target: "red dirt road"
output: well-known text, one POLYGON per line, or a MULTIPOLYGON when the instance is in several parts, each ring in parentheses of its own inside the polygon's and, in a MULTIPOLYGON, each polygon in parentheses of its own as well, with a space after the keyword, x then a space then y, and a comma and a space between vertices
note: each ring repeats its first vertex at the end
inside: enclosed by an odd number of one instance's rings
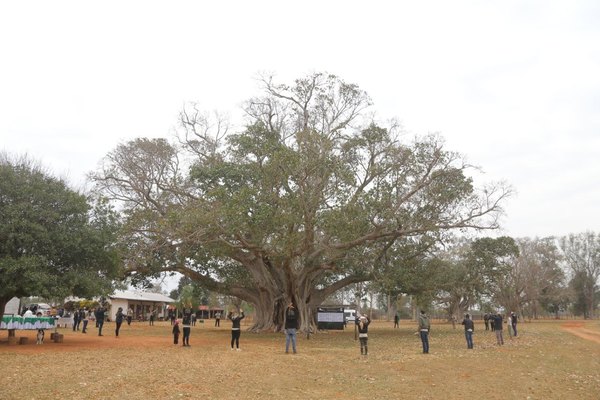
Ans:
POLYGON ((569 322, 561 325, 562 329, 574 335, 583 339, 588 340, 600 344, 600 332, 596 331, 586 328, 584 322, 569 322))

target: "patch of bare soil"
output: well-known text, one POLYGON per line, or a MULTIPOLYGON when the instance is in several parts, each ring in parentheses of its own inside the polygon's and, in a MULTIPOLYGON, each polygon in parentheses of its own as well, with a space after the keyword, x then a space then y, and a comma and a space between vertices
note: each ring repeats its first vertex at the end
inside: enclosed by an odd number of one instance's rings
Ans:
POLYGON ((584 322, 570 322, 564 323, 561 326, 562 329, 580 338, 600 344, 600 331, 597 331, 586 328, 584 322))

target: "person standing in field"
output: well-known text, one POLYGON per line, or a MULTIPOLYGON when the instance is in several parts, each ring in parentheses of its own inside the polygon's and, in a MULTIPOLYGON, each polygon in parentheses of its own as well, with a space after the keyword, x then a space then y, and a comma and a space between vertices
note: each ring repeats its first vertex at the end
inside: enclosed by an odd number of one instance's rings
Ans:
POLYGON ((155 311, 153 308, 150 312, 149 317, 149 325, 152 326, 154 325, 155 315, 155 311))
POLYGON ((179 322, 176 318, 173 323, 172 334, 173 332, 174 341, 174 345, 177 345, 178 343, 180 333, 179 322))
POLYGON ((99 306, 96 311, 96 323, 99 330, 98 336, 103 336, 102 334, 102 330, 104 323, 105 315, 105 311, 104 307, 100 306, 99 306))
POLYGON ((498 345, 502 345, 504 344, 503 339, 503 319, 502 315, 498 313, 493 316, 493 323, 494 329, 496 336, 498 345))
POLYGON ((511 312, 511 323, 515 338, 517 335, 517 323, 518 319, 517 314, 516 314, 513 312, 511 312))
POLYGON ((486 331, 490 330, 489 329, 490 315, 487 313, 485 313, 483 317, 485 328, 486 331))
POLYGON ((79 331, 79 327, 81 323, 82 323, 85 318, 85 316, 86 312, 84 308, 80 308, 78 311, 78 316, 77 331, 79 331))
POLYGON ((116 324, 115 335, 117 337, 119 337, 119 333, 124 317, 123 311, 122 307, 119 307, 116 313, 115 320, 116 324))
POLYGON ((79 319, 80 317, 79 311, 78 309, 74 309, 73 314, 73 329, 74 333, 78 329, 80 321, 79 319))
POLYGON ((235 347, 237 351, 240 351, 239 345, 239 341, 241 333, 241 321, 245 316, 242 309, 239 314, 231 312, 229 313, 227 318, 232 321, 231 342, 231 350, 234 350, 234 342, 236 347, 235 347))
POLYGON ((215 327, 220 327, 221 312, 219 311, 218 310, 215 314, 215 327))
POLYGON ((83 322, 82 333, 87 333, 87 328, 89 316, 89 311, 85 307, 83 310, 83 322))
POLYGON ((418 324, 419 332, 422 343, 423 350, 423 354, 429 354, 429 343, 430 323, 429 319, 424 310, 421 310, 419 315, 418 324))
POLYGON ((509 338, 512 338, 512 317, 510 313, 507 317, 507 330, 509 334, 509 338))
POLYGON ((289 345, 291 341, 293 353, 296 354, 297 351, 296 346, 296 340, 298 325, 298 313, 292 302, 290 302, 286 310, 285 317, 285 322, 284 326, 286 337, 286 347, 285 349, 286 355, 289 351, 289 345))
POLYGON ((394 328, 399 328, 399 317, 398 313, 395 313, 394 318, 394 328))
POLYGON ((182 319, 183 337, 183 346, 190 347, 189 340, 191 332, 191 312, 185 312, 182 319))
POLYGON ((466 342, 467 342, 467 348, 469 349, 473 349, 473 338, 472 338, 474 330, 474 323, 469 314, 467 313, 461 324, 464 325, 466 342))
POLYGON ((130 326, 133 318, 133 310, 130 306, 127 310, 126 318, 128 326, 130 326))
POLYGON ((371 321, 365 313, 360 318, 356 318, 355 322, 358 327, 358 335, 360 343, 361 355, 368 355, 368 327, 371 321))

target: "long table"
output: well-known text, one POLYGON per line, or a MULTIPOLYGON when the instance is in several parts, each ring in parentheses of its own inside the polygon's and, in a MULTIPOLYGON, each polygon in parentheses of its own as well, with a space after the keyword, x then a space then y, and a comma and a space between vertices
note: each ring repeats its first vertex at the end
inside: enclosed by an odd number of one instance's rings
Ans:
POLYGON ((56 325, 56 320, 52 317, 32 317, 10 316, 3 316, 0 322, 0 330, 27 330, 48 329, 53 329, 56 325))

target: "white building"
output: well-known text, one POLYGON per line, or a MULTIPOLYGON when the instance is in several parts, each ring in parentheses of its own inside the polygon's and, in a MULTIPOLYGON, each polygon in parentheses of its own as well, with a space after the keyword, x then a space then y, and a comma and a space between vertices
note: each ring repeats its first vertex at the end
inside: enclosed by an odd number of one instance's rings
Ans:
POLYGON ((20 299, 16 297, 13 297, 6 305, 4 311, 4 315, 20 315, 20 299))
POLYGON ((168 306, 176 301, 169 297, 159 293, 155 293, 130 290, 122 291, 118 290, 113 294, 107 297, 110 304, 109 315, 110 320, 114 321, 118 308, 122 307, 124 315, 130 307, 133 309, 135 320, 140 319, 147 320, 151 311, 155 309, 157 318, 165 318, 165 311, 168 306))

